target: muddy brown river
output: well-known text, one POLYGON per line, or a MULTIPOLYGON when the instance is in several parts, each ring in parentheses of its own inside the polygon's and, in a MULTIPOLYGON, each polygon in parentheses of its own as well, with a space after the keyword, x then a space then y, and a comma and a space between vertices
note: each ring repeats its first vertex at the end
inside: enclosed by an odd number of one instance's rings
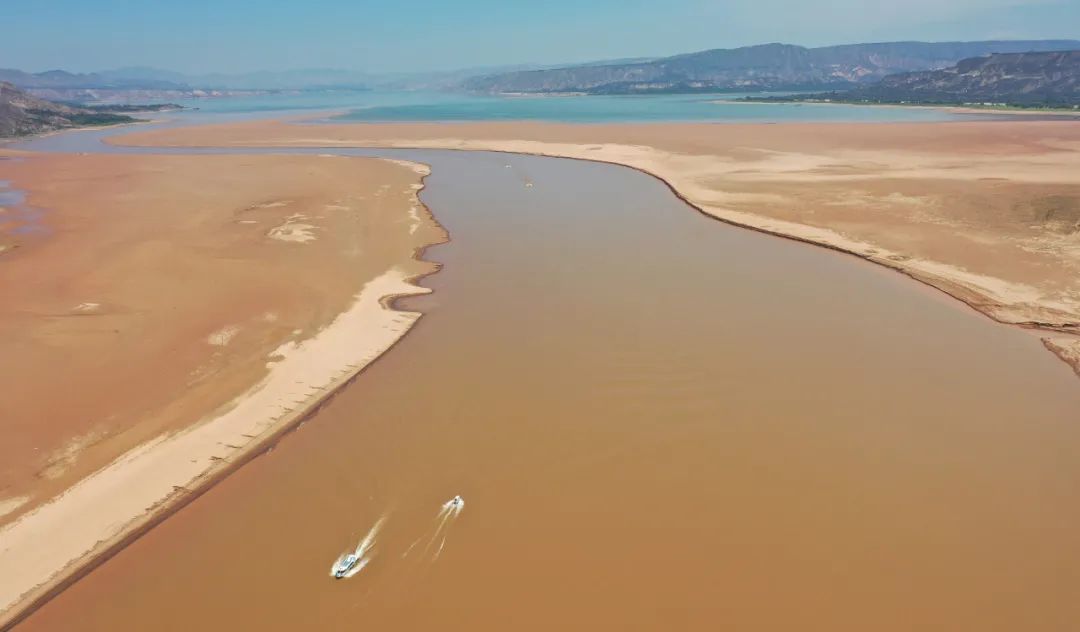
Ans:
POLYGON ((252 630, 591 630, 1062 631, 1080 622, 1080 382, 1032 334, 1000 325, 905 277, 844 255, 728 226, 694 212, 654 179, 626 168, 565 160, 484 153, 376 152, 428 162, 434 169, 422 197, 451 234, 452 242, 427 252, 446 267, 423 282, 436 292, 404 303, 426 314, 416 329, 300 429, 87 576, 18 626, 19 631, 252 630), (381 517, 370 564, 349 580, 327 575, 337 555, 355 546, 381 517), (439 516, 440 505, 459 493, 466 504, 457 516, 439 516))

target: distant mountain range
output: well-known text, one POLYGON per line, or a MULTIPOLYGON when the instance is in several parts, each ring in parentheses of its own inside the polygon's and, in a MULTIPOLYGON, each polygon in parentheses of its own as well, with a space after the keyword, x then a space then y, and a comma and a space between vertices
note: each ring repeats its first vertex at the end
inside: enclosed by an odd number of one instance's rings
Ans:
POLYGON ((51 100, 85 103, 142 102, 204 97, 230 96, 317 91, 352 91, 374 89, 399 90, 441 90, 454 88, 467 78, 478 75, 541 67, 534 65, 508 65, 440 72, 375 73, 323 68, 242 73, 219 73, 191 75, 148 67, 132 67, 89 73, 73 73, 61 70, 33 73, 10 69, 0 69, 0 81, 7 81, 39 97, 51 100))
POLYGON ((188 75, 170 71, 141 67, 132 67, 84 74, 57 70, 38 73, 30 73, 9 69, 0 69, 0 80, 9 82, 25 89, 142 90, 194 91, 199 90, 274 90, 331 87, 354 89, 366 87, 370 76, 347 71, 319 69, 273 72, 260 72, 241 74, 222 74, 188 75))
POLYGON ((96 102, 119 102, 169 100, 198 97, 261 94, 274 92, 321 89, 356 90, 367 89, 363 76, 348 71, 318 70, 248 73, 235 75, 217 74, 190 76, 179 73, 151 68, 134 67, 91 73, 72 73, 61 70, 33 73, 10 69, 0 69, 0 81, 7 81, 37 96, 51 100, 89 103, 96 102))
POLYGON ((589 65, 493 74, 468 79, 461 84, 465 90, 490 93, 551 93, 630 94, 673 92, 802 90, 846 89, 874 82, 894 73, 942 69, 953 65, 962 59, 998 53, 1044 52, 1080 49, 1080 40, 1035 40, 927 43, 923 42, 903 42, 859 44, 812 48, 783 44, 769 44, 731 49, 718 49, 645 61, 589 65))
POLYGON ((191 75, 145 67, 131 67, 91 73, 75 73, 59 70, 35 73, 0 68, 0 81, 7 81, 38 97, 56 101, 83 103, 138 103, 172 101, 186 98, 334 90, 394 89, 463 90, 486 93, 530 93, 637 94, 690 92, 837 91, 867 86, 898 73, 944 70, 964 59, 1000 54, 1080 50, 1080 40, 1032 40, 928 43, 920 42, 869 43, 812 48, 785 44, 769 44, 730 49, 718 49, 661 58, 635 58, 556 66, 508 66, 421 73, 369 73, 328 68, 244 73, 191 75))
MULTIPOLYGON (((148 67, 130 67, 90 73, 75 73, 59 70, 31 73, 13 69, 0 69, 0 79, 36 93, 49 91, 52 97, 62 91, 97 91, 106 93, 124 91, 157 91, 179 93, 302 91, 331 90, 400 89, 441 89, 455 87, 468 78, 483 75, 557 67, 553 65, 519 64, 460 69, 450 71, 375 73, 327 68, 314 68, 278 71, 262 71, 239 73, 188 74, 148 67)), ((633 59, 592 62, 582 65, 597 65, 647 61, 646 57, 633 59)))
POLYGON ((76 127, 116 124, 134 122, 134 118, 101 110, 96 110, 69 106, 55 103, 32 96, 8 82, 0 82, 0 138, 26 135, 76 127))
POLYGON ((12 69, 0 69, 0 81, 4 81, 24 89, 162 89, 183 90, 189 87, 181 83, 159 78, 126 76, 120 71, 80 74, 59 70, 54 70, 38 73, 29 73, 12 69))
POLYGON ((1002 105, 1020 107, 1080 108, 1080 50, 1059 52, 994 54, 989 56, 965 59, 946 69, 903 73, 888 76, 874 84, 843 91, 745 99, 752 101, 789 102, 822 102, 972 105, 1002 105))

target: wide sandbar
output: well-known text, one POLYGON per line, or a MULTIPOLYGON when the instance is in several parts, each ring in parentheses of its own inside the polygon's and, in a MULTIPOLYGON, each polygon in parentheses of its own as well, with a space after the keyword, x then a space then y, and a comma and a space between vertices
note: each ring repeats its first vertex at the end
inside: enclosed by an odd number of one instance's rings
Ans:
POLYGON ((22 154, 0 163, 0 177, 25 194, 25 202, 8 210, 4 235, 11 248, 0 256, 0 283, 5 289, 0 325, 5 390, 0 441, 0 542, 0 611, 44 591, 153 518, 154 511, 168 508, 294 421, 396 341, 420 315, 389 309, 385 297, 422 292, 409 281, 435 268, 414 258, 418 250, 445 237, 416 198, 424 166, 363 158, 300 156, 108 156, 22 154))

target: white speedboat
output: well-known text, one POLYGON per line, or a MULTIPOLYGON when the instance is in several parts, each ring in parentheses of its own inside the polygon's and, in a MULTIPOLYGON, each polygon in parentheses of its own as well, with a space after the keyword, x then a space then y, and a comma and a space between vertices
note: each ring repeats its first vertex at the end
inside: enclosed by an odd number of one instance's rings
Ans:
POLYGON ((332 576, 338 579, 342 578, 360 562, 360 556, 354 553, 350 553, 339 558, 332 567, 331 572, 332 576))

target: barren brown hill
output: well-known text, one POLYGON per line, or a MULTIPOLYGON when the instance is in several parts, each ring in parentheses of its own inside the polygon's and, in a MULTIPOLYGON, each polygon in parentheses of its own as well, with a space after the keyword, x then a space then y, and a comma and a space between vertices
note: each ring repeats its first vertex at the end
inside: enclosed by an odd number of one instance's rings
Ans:
POLYGON ((77 127, 107 125, 135 122, 134 118, 122 115, 63 105, 35 97, 7 82, 0 82, 0 138, 21 136, 77 127))

